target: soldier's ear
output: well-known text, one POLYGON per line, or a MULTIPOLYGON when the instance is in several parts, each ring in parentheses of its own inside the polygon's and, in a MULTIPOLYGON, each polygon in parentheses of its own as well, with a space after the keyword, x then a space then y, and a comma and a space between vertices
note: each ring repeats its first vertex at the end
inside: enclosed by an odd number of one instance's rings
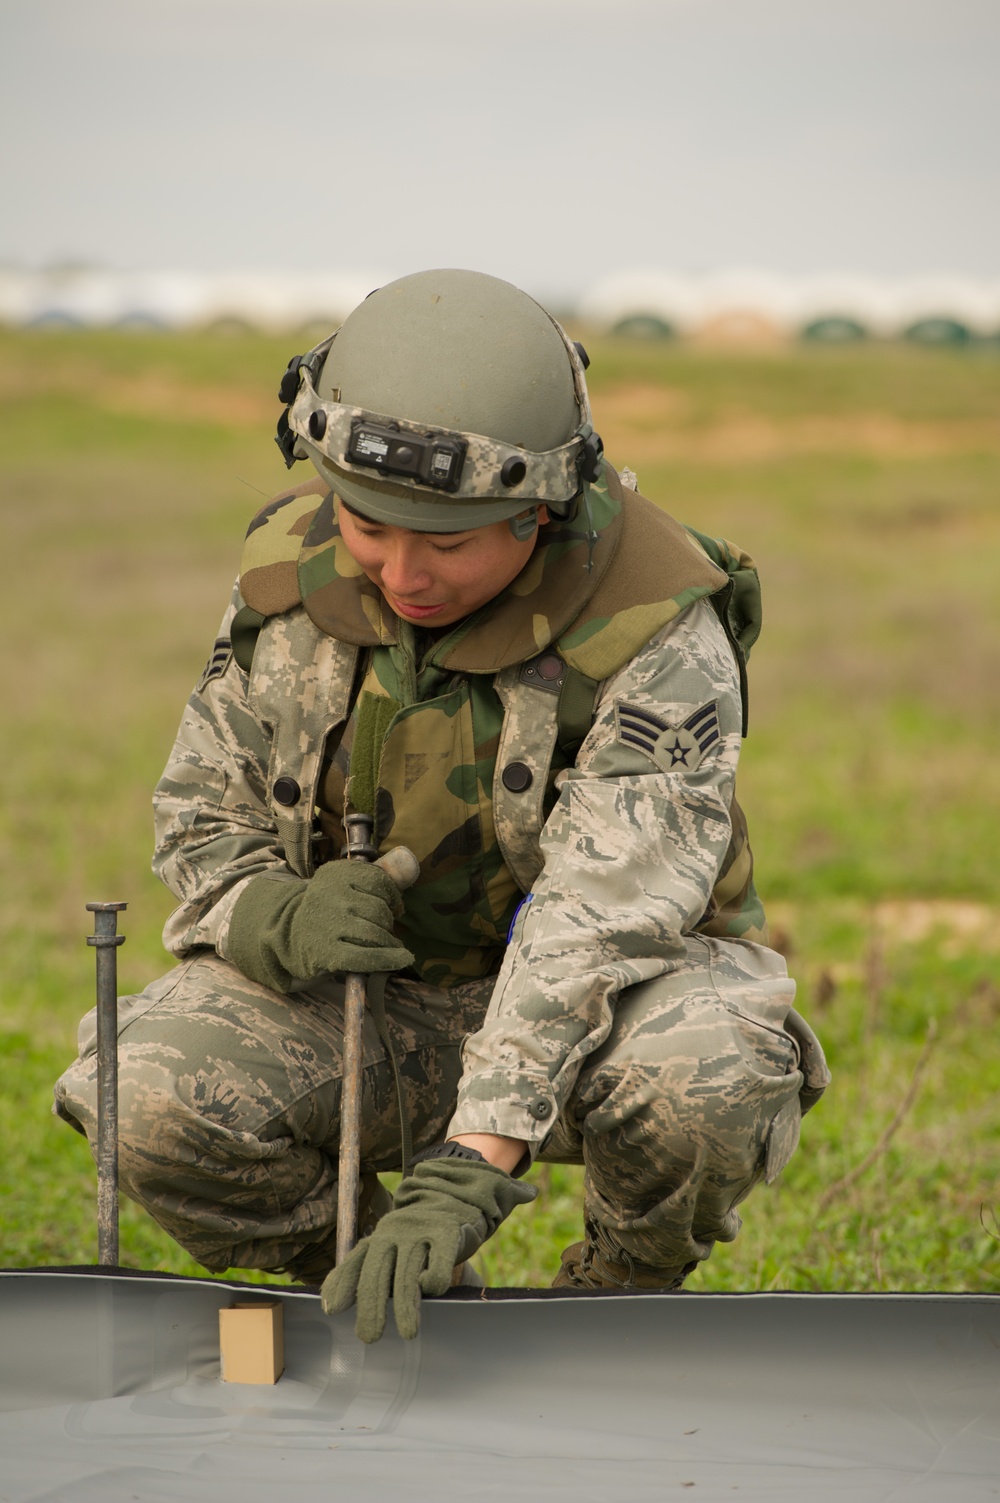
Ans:
POLYGON ((537 507, 536 514, 536 520, 538 527, 544 526, 550 522, 551 518, 548 508, 544 503, 537 507))

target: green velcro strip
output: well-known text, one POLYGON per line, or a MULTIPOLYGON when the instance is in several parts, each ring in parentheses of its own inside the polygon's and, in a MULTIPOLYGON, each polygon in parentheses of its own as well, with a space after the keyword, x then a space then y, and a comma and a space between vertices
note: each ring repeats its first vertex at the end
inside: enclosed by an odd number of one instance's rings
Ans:
POLYGON ((390 724, 401 709, 399 702, 392 698, 364 691, 359 698, 355 714, 354 734, 350 759, 350 803, 353 809, 375 818, 375 802, 382 749, 390 724))
POLYGON ((235 615, 231 624, 231 639, 234 658, 241 669, 245 672, 250 672, 257 639, 266 619, 262 613, 248 606, 244 605, 235 615))
POLYGON ((559 694, 557 716, 559 746, 565 754, 574 758, 584 738, 591 728, 598 681, 568 666, 563 684, 559 694))

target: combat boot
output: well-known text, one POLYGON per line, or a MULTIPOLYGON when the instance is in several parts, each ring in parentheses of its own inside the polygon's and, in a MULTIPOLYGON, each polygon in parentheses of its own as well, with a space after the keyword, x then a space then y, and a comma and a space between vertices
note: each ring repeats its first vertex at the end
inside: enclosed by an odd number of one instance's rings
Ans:
POLYGON ((561 1254, 561 1266, 552 1283, 552 1288, 581 1289, 678 1289, 697 1264, 693 1262, 681 1268, 657 1269, 634 1260, 622 1247, 613 1244, 605 1230, 592 1223, 588 1223, 584 1240, 571 1245, 561 1254))

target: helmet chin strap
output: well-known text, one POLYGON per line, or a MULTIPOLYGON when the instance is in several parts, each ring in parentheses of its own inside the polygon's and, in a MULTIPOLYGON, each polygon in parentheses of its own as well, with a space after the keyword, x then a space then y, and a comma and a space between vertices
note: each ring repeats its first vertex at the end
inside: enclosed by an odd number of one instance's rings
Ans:
MULTIPOLYGON (((573 508, 567 509, 566 518, 582 503, 587 525, 586 538, 588 549, 587 561, 584 567, 588 573, 592 572, 595 546, 599 540, 599 535, 595 528, 590 502, 589 488, 585 485, 573 508)), ((537 530, 537 507, 531 507, 525 511, 509 519, 508 526, 511 533, 518 542, 528 541, 537 530)), ((555 508, 549 508, 554 512, 555 508)))
POLYGON ((587 522, 587 531, 586 536, 588 547, 588 555, 585 567, 589 575, 593 569, 593 558, 595 546, 599 539, 599 535, 595 528, 590 504, 589 487, 583 486, 583 505, 587 522))
POLYGON ((533 506, 525 511, 512 517, 508 521, 509 530, 518 542, 524 542, 531 538, 537 530, 537 508, 533 506))

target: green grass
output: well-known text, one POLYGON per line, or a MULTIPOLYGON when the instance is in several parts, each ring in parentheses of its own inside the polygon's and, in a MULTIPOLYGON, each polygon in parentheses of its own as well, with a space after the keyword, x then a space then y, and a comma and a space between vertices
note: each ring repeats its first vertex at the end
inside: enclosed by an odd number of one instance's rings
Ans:
MULTIPOLYGON (((1000 885, 995 834, 1000 792, 1000 595, 995 586, 1000 539, 1000 357, 991 351, 797 350, 745 355, 588 339, 595 418, 612 457, 637 469, 643 489, 687 522, 748 546, 762 567, 766 628, 751 665, 751 731, 740 775, 763 893, 808 1014, 828 1047, 835 1085, 803 1125, 802 1147, 778 1183, 747 1200, 743 1233, 690 1280, 699 1289, 996 1290, 1000 1285, 1000 885)), ((77 1020, 93 1001, 88 899, 126 899, 120 988, 136 991, 167 967, 158 936, 172 899, 149 875, 150 798, 186 696, 207 655, 238 564, 242 531, 257 505, 286 482, 272 438, 276 384, 295 339, 0 333, 4 671, 0 1038, 4 1085, 0 1100, 0 1265, 91 1263, 96 1257, 95 1175, 86 1143, 49 1115, 52 1082, 72 1056, 77 1020)), ((580 1171, 540 1167, 541 1198, 505 1224, 480 1257, 493 1283, 547 1283, 563 1246, 580 1236, 580 1171)), ((201 1271, 142 1211, 123 1205, 123 1262, 138 1267, 201 1271)))

